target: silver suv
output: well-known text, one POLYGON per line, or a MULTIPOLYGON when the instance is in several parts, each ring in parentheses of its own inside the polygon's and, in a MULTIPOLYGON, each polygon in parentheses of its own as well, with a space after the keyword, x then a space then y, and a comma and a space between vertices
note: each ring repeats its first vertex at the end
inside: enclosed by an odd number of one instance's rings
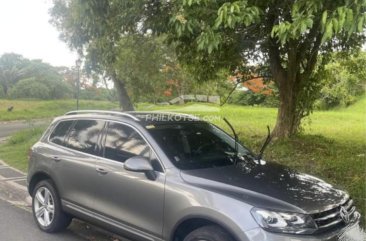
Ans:
POLYGON ((299 240, 335 240, 346 231, 357 228, 360 216, 348 194, 317 178, 259 158, 229 135, 214 125, 190 116, 181 114, 148 112, 75 111, 55 119, 39 141, 32 147, 29 164, 28 181, 28 189, 33 199, 33 216, 39 228, 46 232, 55 232, 66 228, 73 217, 83 219, 134 240, 204 241, 299 240))

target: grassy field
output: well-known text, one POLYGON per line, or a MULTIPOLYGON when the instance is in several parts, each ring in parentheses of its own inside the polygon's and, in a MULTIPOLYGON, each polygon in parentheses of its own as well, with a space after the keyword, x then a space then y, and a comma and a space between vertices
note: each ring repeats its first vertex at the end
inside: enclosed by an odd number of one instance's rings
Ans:
MULTIPOLYGON (((19 120, 51 117, 63 114, 68 111, 75 110, 76 108, 76 100, 54 100, 46 101, 24 100, 0 100, 0 121, 4 121, 19 120), (13 109, 10 113, 6 110, 13 105, 13 109)), ((94 101, 80 100, 80 109, 109 109, 118 108, 118 103, 113 103, 105 101, 94 101)))
MULTIPOLYGON (((302 134, 290 140, 274 141, 268 146, 265 155, 265 159, 283 163, 304 172, 318 176, 340 187, 349 191, 363 215, 363 226, 366 222, 366 108, 366 96, 348 108, 342 108, 330 111, 317 111, 304 121, 302 134)), ((226 117, 232 124, 239 134, 240 140, 257 153, 266 135, 266 124, 272 129, 275 123, 277 110, 273 108, 251 107, 228 105, 221 108, 215 105, 203 104, 189 104, 181 106, 158 106, 147 104, 139 104, 138 110, 151 110, 176 111, 198 115, 219 125, 229 131, 226 125, 221 118, 226 117)), ((10 164, 25 171, 27 164, 26 159, 27 151, 32 144, 38 139, 42 132, 41 128, 21 132, 10 138, 8 142, 0 146, 0 158, 5 160, 10 164)), ((84 108, 95 108, 90 106, 84 108)), ((65 110, 60 110, 62 114, 65 110)))

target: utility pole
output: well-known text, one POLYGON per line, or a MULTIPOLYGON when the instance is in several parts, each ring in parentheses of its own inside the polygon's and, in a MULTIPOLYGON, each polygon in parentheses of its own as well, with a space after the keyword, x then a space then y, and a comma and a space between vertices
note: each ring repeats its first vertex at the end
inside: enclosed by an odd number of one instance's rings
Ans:
POLYGON ((76 96, 77 100, 76 105, 76 109, 79 110, 79 103, 80 87, 80 74, 81 60, 82 59, 78 58, 75 63, 76 63, 77 71, 77 94, 76 96))

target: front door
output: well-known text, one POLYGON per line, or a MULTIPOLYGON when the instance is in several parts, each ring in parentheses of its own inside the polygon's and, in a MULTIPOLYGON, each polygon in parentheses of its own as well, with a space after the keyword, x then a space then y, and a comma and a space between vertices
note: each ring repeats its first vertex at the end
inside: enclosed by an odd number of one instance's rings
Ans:
POLYGON ((96 170, 99 174, 95 184, 96 193, 94 202, 96 211, 117 222, 121 229, 127 228, 134 235, 144 237, 148 240, 161 237, 163 225, 164 190, 165 180, 165 176, 153 151, 141 135, 132 127, 119 123, 110 122, 105 133, 103 154, 104 158, 97 161, 96 166, 96 170), (153 162, 153 166, 156 167, 157 179, 153 180, 148 179, 144 173, 132 172, 124 169, 124 162, 129 158, 136 155, 143 156, 153 162))

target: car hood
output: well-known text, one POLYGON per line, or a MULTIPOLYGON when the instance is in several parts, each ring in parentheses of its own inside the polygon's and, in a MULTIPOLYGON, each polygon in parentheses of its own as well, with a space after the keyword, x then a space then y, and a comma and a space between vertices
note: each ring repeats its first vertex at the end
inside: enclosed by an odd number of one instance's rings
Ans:
POLYGON ((242 200, 254 206, 259 207, 286 211, 308 213, 315 213, 330 209, 345 202, 349 195, 318 178, 302 173, 296 171, 282 165, 276 163, 263 161, 259 164, 251 161, 244 161, 235 166, 233 165, 229 166, 181 171, 181 176, 184 181, 194 185, 242 200))

